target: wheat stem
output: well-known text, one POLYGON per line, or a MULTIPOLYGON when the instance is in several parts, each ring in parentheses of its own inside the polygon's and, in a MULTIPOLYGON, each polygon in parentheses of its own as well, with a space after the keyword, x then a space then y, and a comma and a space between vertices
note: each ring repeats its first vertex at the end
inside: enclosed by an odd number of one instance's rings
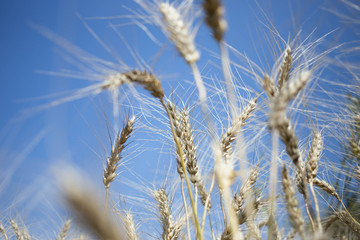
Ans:
POLYGON ((183 184, 183 179, 181 179, 181 193, 183 201, 185 211, 186 223, 187 232, 188 238, 190 240, 191 238, 190 230, 189 219, 187 207, 185 195, 183 184))

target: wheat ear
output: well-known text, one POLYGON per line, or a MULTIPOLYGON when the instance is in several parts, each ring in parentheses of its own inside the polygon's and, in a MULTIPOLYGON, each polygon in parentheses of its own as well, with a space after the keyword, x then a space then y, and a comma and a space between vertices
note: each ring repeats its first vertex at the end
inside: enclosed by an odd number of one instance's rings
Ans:
POLYGON ((341 211, 337 213, 338 216, 340 220, 344 222, 347 226, 351 228, 357 236, 359 239, 360 237, 360 226, 358 222, 356 220, 355 222, 352 216, 351 216, 347 210, 345 211, 341 211))
POLYGON ((121 154, 129 137, 130 137, 133 130, 133 126, 135 121, 135 117, 131 117, 123 127, 120 134, 116 137, 115 145, 112 146, 111 153, 109 159, 108 157, 106 163, 106 167, 104 170, 103 179, 103 183, 106 189, 106 193, 105 206, 104 214, 106 214, 108 202, 109 195, 109 191, 110 183, 114 181, 116 177, 117 176, 116 171, 119 166, 119 162, 121 158, 121 154))
POLYGON ((316 131, 313 134, 312 144, 308 154, 308 158, 306 164, 306 169, 307 181, 308 179, 310 189, 314 199, 315 208, 316 208, 317 219, 318 229, 320 233, 322 232, 321 219, 319 207, 317 198, 313 186, 313 179, 316 178, 317 173, 318 169, 318 164, 322 150, 323 146, 322 136, 321 136, 320 132, 316 131))
POLYGON ((1 232, 4 236, 5 240, 8 240, 8 237, 5 229, 2 223, 0 225, 0 234, 1 232))
POLYGON ((277 87, 275 85, 273 78, 272 78, 266 74, 265 74, 262 80, 263 86, 262 86, 264 90, 268 96, 269 100, 270 99, 275 96, 275 95, 278 91, 277 87))
POLYGON ((10 222, 11 225, 14 233, 17 239, 18 240, 23 240, 24 238, 24 237, 21 232, 18 225, 15 221, 11 219, 10 222))
MULTIPOLYGON (((201 200, 202 204, 205 206, 206 201, 208 196, 199 171, 199 167, 197 163, 196 148, 194 140, 193 131, 190 123, 190 119, 188 110, 183 109, 180 114, 180 123, 181 121, 180 129, 183 135, 183 142, 185 146, 185 151, 187 159, 187 170, 190 176, 190 180, 198 190, 201 200)), ((209 200, 207 208, 210 209, 211 205, 210 200, 209 200)))
POLYGON ((287 208, 292 226, 300 235, 302 239, 305 239, 304 228, 304 221, 301 214, 301 210, 297 207, 298 203, 294 195, 294 189, 291 182, 288 172, 285 166, 284 165, 282 172, 282 182, 283 190, 285 194, 285 198, 287 203, 287 208))
POLYGON ((136 227, 135 223, 133 219, 133 215, 129 212, 126 212, 125 215, 125 217, 123 217, 124 224, 126 229, 127 240, 138 240, 137 228, 136 227))
POLYGON ((162 226, 163 230, 162 237, 163 240, 174 240, 179 238, 180 237, 181 229, 181 225, 174 223, 173 223, 171 211, 171 207, 169 202, 167 193, 166 193, 165 189, 161 188, 155 191, 154 191, 153 195, 157 203, 157 205, 160 215, 160 219, 162 226))
POLYGON ((184 177, 184 174, 181 163, 181 159, 184 159, 186 164, 186 148, 185 144, 183 140, 183 133, 180 126, 181 125, 179 113, 177 110, 176 106, 172 102, 168 101, 166 106, 171 116, 176 134, 178 138, 183 152, 183 156, 180 157, 180 153, 177 149, 176 151, 177 171, 181 179, 185 178, 184 177))
POLYGON ((256 98, 252 100, 251 100, 243 110, 239 116, 234 120, 232 124, 227 130, 224 134, 222 134, 220 141, 223 154, 225 161, 228 161, 232 152, 232 148, 231 143, 235 141, 236 137, 236 135, 240 132, 241 128, 242 127, 246 125, 246 121, 250 118, 252 113, 255 109, 256 108, 257 98, 256 98))
POLYGON ((282 64, 280 68, 280 73, 278 81, 278 88, 281 89, 284 83, 285 83, 289 80, 290 76, 290 70, 291 72, 293 58, 292 57, 292 52, 290 46, 287 46, 287 47, 284 54, 284 59, 282 64))
POLYGON ((65 238, 69 229, 70 229, 71 223, 71 219, 68 219, 63 225, 63 226, 59 234, 59 237, 56 239, 61 240, 65 240, 65 238))
POLYGON ((249 210, 248 208, 250 207, 243 207, 245 200, 249 199, 251 198, 247 196, 251 193, 254 186, 256 182, 259 172, 258 167, 255 167, 255 168, 251 170, 249 175, 245 182, 242 185, 238 193, 235 194, 233 198, 233 204, 232 202, 235 211, 238 216, 239 222, 240 225, 244 223, 247 219, 247 217, 254 213, 253 212, 258 210, 257 207, 259 206, 258 201, 255 201, 254 207, 251 206, 249 210))
POLYGON ((200 55, 195 46, 193 36, 192 38, 190 34, 189 27, 185 23, 182 18, 179 12, 169 3, 164 2, 159 4, 159 9, 163 16, 163 19, 167 27, 167 29, 170 34, 170 39, 172 40, 181 56, 185 59, 188 64, 190 65, 194 63, 199 59, 200 55))
POLYGON ((112 147, 110 157, 107 159, 106 164, 107 162, 106 167, 104 170, 103 182, 106 189, 109 189, 110 185, 110 183, 114 181, 116 177, 117 176, 116 171, 119 166, 119 162, 121 158, 121 154, 129 137, 130 137, 133 130, 133 126, 135 121, 135 117, 131 117, 123 127, 120 134, 117 137, 115 143, 112 147))
POLYGON ((227 23, 225 19, 224 18, 225 9, 222 5, 220 0, 204 0, 202 5, 205 12, 205 21, 210 28, 211 28, 213 35, 213 36, 216 40, 220 42, 223 40, 223 36, 227 28, 227 23))
POLYGON ((89 190, 79 186, 78 183, 80 180, 79 176, 74 175, 69 178, 63 180, 65 180, 64 184, 65 196, 67 202, 70 207, 77 216, 80 222, 82 223, 94 232, 101 239, 115 239, 120 240, 125 239, 122 233, 123 229, 113 222, 111 218, 103 215, 103 206, 99 202, 94 191, 89 190))
POLYGON ((134 83, 139 84, 141 85, 151 93, 154 97, 158 98, 162 98, 164 95, 164 93, 162 89, 160 81, 152 74, 146 71, 137 70, 133 70, 128 72, 122 73, 113 74, 108 76, 107 77, 102 85, 101 89, 108 89, 110 90, 115 89, 124 84, 134 83))
POLYGON ((177 147, 176 150, 177 171, 181 179, 181 191, 185 212, 187 230, 188 238, 190 238, 190 229, 189 222, 188 213, 185 195, 184 190, 183 181, 185 176, 182 165, 182 158, 185 162, 184 163, 186 164, 186 148, 185 144, 183 140, 183 133, 181 130, 181 125, 179 113, 177 110, 176 105, 174 104, 170 101, 168 101, 166 106, 167 106, 168 111, 172 119, 174 128, 182 150, 181 154, 177 147), (179 155, 182 154, 182 156, 179 155))
POLYGON ((184 175, 185 182, 187 187, 190 200, 192 208, 195 221, 195 225, 198 239, 201 240, 203 239, 203 235, 202 235, 200 223, 198 217, 197 210, 192 192, 189 179, 186 172, 186 166, 185 162, 184 153, 180 140, 177 135, 176 130, 174 126, 174 122, 173 119, 172 114, 165 103, 163 97, 160 97, 160 102, 165 110, 168 116, 170 124, 170 126, 174 141, 176 146, 182 169, 182 171, 184 175))
POLYGON ((357 220, 353 218, 351 214, 347 209, 337 192, 336 193, 335 188, 325 181, 317 178, 316 177, 313 181, 314 185, 318 187, 322 190, 328 193, 333 196, 339 201, 343 208, 347 216, 346 215, 346 220, 351 222, 349 225, 351 224, 351 228, 360 236, 360 224, 357 220))

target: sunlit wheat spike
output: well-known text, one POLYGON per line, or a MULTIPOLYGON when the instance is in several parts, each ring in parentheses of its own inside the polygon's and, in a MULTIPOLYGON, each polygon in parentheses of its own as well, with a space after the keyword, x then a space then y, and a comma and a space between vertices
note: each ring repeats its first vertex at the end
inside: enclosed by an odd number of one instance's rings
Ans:
POLYGON ((251 194, 259 173, 258 167, 256 167, 251 170, 249 175, 245 182, 244 181, 238 193, 234 194, 232 205, 238 217, 239 223, 240 224, 242 224, 246 222, 249 217, 255 217, 255 216, 259 209, 261 202, 260 204, 260 199, 258 199, 254 200, 249 194, 251 194), (245 200, 247 200, 247 202, 246 206, 244 206, 245 200))
POLYGON ((276 86, 275 85, 274 81, 271 77, 266 74, 265 74, 262 81, 264 90, 268 96, 270 98, 274 97, 278 90, 276 86))
MULTIPOLYGON (((188 110, 184 109, 180 112, 180 130, 182 134, 181 138, 185 149, 185 153, 187 160, 186 164, 187 166, 187 170, 189 174, 190 180, 194 185, 194 186, 198 188, 199 196, 200 194, 202 204, 205 205, 208 195, 206 191, 205 187, 202 181, 197 160, 196 152, 197 148, 196 148, 194 140, 194 136, 192 127, 190 123, 190 118, 188 110)), ((208 209, 212 205, 209 201, 208 209)))
MULTIPOLYGON (((180 142, 180 143, 183 153, 182 159, 184 159, 186 165, 186 148, 185 144, 183 140, 183 133, 181 130, 181 126, 179 112, 178 112, 175 104, 170 101, 167 102, 167 107, 169 111, 171 117, 173 121, 173 124, 175 129, 175 133, 177 136, 180 142)), ((177 172, 182 180, 184 177, 184 173, 181 161, 180 153, 179 152, 177 148, 176 150, 177 172)))
POLYGON ((308 180, 312 180, 312 179, 316 178, 317 173, 318 169, 318 164, 323 146, 322 136, 321 136, 320 132, 316 131, 313 134, 312 144, 308 154, 308 156, 306 164, 306 171, 308 180))
POLYGON ((24 238, 20 230, 18 225, 15 221, 11 219, 10 222, 12 228, 17 240, 24 240, 24 238))
POLYGON ((222 41, 223 37, 224 34, 227 29, 227 23, 225 19, 224 18, 225 9, 222 4, 220 0, 204 0, 203 3, 203 8, 205 12, 205 21, 207 24, 212 30, 214 38, 218 41, 222 41))
POLYGON ((302 159, 300 158, 297 165, 295 169, 295 182, 297 186, 298 190, 301 194, 305 194, 306 183, 304 179, 305 173, 305 165, 302 159))
POLYGON ((123 150, 125 147, 126 142, 129 138, 130 137, 133 130, 133 126, 135 121, 135 117, 131 117, 123 127, 121 131, 120 135, 118 135, 114 145, 112 147, 110 156, 107 160, 106 168, 104 170, 103 182, 105 186, 107 189, 110 187, 110 183, 114 181, 116 177, 117 176, 116 171, 119 166, 119 162, 121 158, 121 154, 123 150))
POLYGON ((335 190, 335 188, 325 181, 323 180, 317 179, 319 178, 314 178, 313 180, 313 184, 318 187, 322 190, 328 193, 333 196, 334 196, 340 201, 341 201, 340 197, 335 190))
POLYGON ((167 2, 159 3, 159 9, 163 16, 163 19, 167 27, 167 29, 170 35, 170 39, 172 40, 180 54, 185 60, 189 64, 193 64, 199 59, 200 55, 195 46, 193 37, 190 34, 189 28, 183 20, 180 14, 177 9, 167 2))
POLYGON ((349 141, 349 145, 350 143, 352 153, 357 157, 360 158, 360 147, 356 140, 355 141, 354 137, 350 140, 349 141))
POLYGON ((271 104, 271 111, 269 120, 269 124, 270 128, 277 128, 282 125, 283 125, 286 120, 285 118, 286 114, 286 108, 288 104, 304 87, 310 79, 311 75, 311 71, 302 71, 297 78, 293 79, 293 81, 288 81, 283 87, 272 101, 271 104))
POLYGON ((179 130, 181 131, 182 135, 181 137, 185 147, 185 151, 187 160, 187 169, 189 173, 191 182, 196 186, 197 182, 201 181, 198 169, 199 168, 197 163, 196 148, 194 141, 193 131, 191 126, 190 123, 190 119, 188 111, 185 109, 183 109, 180 114, 180 126, 179 130))
POLYGON ((281 140, 282 140, 286 147, 286 151, 292 161, 297 168, 300 168, 299 164, 300 164, 301 159, 301 155, 300 151, 298 147, 298 140, 296 136, 295 135, 294 128, 290 125, 290 121, 289 119, 285 117, 282 121, 282 125, 278 125, 277 128, 279 132, 281 140))
POLYGON ((161 188, 159 189, 154 191, 153 195, 156 201, 160 216, 160 220, 163 228, 162 239, 165 240, 174 240, 179 238, 180 237, 181 229, 181 225, 174 223, 173 222, 171 212, 171 208, 170 203, 168 199, 168 194, 167 194, 165 189, 161 188))
POLYGON ((161 83, 153 74, 147 72, 147 71, 134 70, 129 72, 124 73, 124 74, 130 82, 132 82, 140 84, 147 90, 155 97, 161 99, 164 97, 164 92, 162 88, 161 83))
POLYGON ((65 238, 69 229, 70 229, 71 224, 71 220, 69 218, 63 225, 63 226, 59 234, 59 237, 56 239, 61 240, 65 240, 65 238))
POLYGON ((8 237, 5 229, 2 223, 0 225, 0 233, 4 236, 5 240, 8 240, 8 237))
POLYGON ((285 82, 286 83, 289 79, 290 77, 290 73, 292 65, 293 58, 292 56, 292 52, 290 46, 288 46, 285 51, 284 55, 284 59, 282 64, 280 68, 280 75, 278 81, 278 86, 280 90, 285 82))
POLYGON ((295 192, 293 187, 287 170, 285 166, 284 165, 282 172, 282 181, 283 191, 284 191, 287 204, 287 209, 290 217, 290 221, 292 225, 293 228, 301 235, 302 239, 305 239, 304 230, 304 221, 301 214, 301 210, 298 207, 298 203, 294 195, 295 192))
POLYGON ((21 232, 23 233, 21 233, 22 235, 22 239, 25 240, 30 240, 31 238, 26 228, 23 228, 21 232))
POLYGON ((239 116, 234 120, 232 124, 227 130, 221 137, 221 140, 220 140, 224 158, 228 160, 232 152, 232 148, 231 143, 235 141, 236 137, 236 135, 240 132, 241 128, 242 127, 246 125, 246 121, 250 118, 252 113, 255 109, 256 108, 257 98, 251 100, 243 110, 239 116))
POLYGON ((359 181, 360 181, 360 166, 357 166, 355 172, 356 172, 356 176, 359 181))
POLYGON ((253 188, 257 180, 257 178, 259 174, 259 170, 257 166, 255 168, 251 169, 250 173, 248 177, 244 183, 243 184, 239 192, 239 194, 243 197, 241 198, 245 198, 247 193, 253 188))
POLYGON ((116 224, 112 218, 108 215, 104 216, 104 206, 100 202, 97 197, 98 195, 90 188, 88 183, 83 186, 79 185, 83 178, 77 175, 72 175, 66 172, 65 172, 62 178, 64 190, 65 198, 68 205, 76 216, 78 220, 93 232, 101 239, 115 239, 124 240, 125 236, 121 233, 125 231, 121 228, 122 224, 116 224))
POLYGON ((346 224, 350 229, 356 233, 357 237, 360 238, 360 226, 358 222, 354 221, 354 220, 350 215, 349 217, 349 213, 345 211, 341 211, 337 213, 337 214, 340 220, 346 224))
POLYGON ((135 223, 133 219, 133 215, 129 212, 126 212, 124 219, 124 222, 126 230, 127 240, 138 240, 137 228, 136 227, 135 223))

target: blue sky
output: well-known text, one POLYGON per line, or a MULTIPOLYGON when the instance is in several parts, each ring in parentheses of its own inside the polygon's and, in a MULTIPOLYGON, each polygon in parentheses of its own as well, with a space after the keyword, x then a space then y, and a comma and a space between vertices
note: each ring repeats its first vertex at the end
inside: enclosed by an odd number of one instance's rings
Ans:
MULTIPOLYGON (((120 57, 130 66, 136 67, 136 62, 123 42, 108 24, 113 23, 130 45, 150 66, 154 66, 154 72, 162 77, 166 95, 174 88, 181 77, 191 80, 189 70, 172 45, 157 29, 150 27, 163 45, 159 46, 149 40, 146 34, 127 18, 105 18, 111 16, 129 15, 133 9, 140 9, 133 1, 97 0, 34 0, 30 1, 21 0, 17 1, 0 1, 0 28, 2 33, 0 39, 0 71, 1 75, 0 100, 0 174, 8 180, 7 185, 3 185, 0 194, 0 206, 1 216, 17 216, 18 211, 29 216, 37 215, 46 216, 47 207, 51 208, 54 191, 50 179, 54 164, 73 163, 89 174, 101 187, 102 164, 104 153, 101 143, 109 152, 110 146, 104 112, 111 119, 110 97, 105 93, 98 97, 87 97, 38 112, 29 117, 19 119, 22 110, 43 105, 58 98, 53 95, 48 98, 37 98, 86 86, 90 82, 39 73, 40 70, 58 72, 62 69, 74 69, 74 65, 66 61, 62 56, 64 51, 30 27, 31 23, 40 25, 49 29, 95 56, 111 61, 115 60, 94 38, 89 32, 82 21, 87 23, 113 51, 112 54, 120 57), (49 199, 41 202, 47 195, 49 199)), ((229 29, 225 39, 237 49, 256 61, 271 52, 264 33, 270 20, 285 39, 302 28, 302 39, 315 29, 314 38, 320 37, 329 32, 335 30, 326 40, 322 48, 331 47, 344 41, 358 40, 358 36, 326 8, 347 11, 338 1, 321 1, 322 7, 315 1, 259 1, 259 7, 252 1, 227 0, 225 4, 229 29)), ((211 63, 220 64, 208 49, 214 49, 218 53, 216 43, 210 38, 208 29, 202 24, 195 40, 200 49, 202 56, 199 67, 220 73, 211 63)), ((157 152, 135 152, 135 144, 132 149, 142 161, 129 164, 129 168, 139 173, 150 176, 157 173, 153 171, 148 172, 156 163, 158 156, 157 152)), ((150 137, 139 129, 138 139, 146 139, 150 137)), ((186 84, 184 92, 188 91, 186 84)), ((267 60, 262 60, 265 65, 267 60)), ((134 107, 133 111, 138 114, 134 107)))

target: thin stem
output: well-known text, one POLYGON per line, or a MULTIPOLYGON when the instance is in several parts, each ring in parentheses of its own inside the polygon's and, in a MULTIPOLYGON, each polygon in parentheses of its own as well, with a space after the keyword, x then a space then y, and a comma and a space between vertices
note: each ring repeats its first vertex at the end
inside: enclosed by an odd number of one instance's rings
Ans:
POLYGON ((224 222, 224 226, 227 227, 228 223, 227 225, 227 219, 224 207, 223 201, 222 192, 220 192, 220 197, 219 195, 220 199, 220 205, 223 217, 224 222))
POLYGON ((208 213, 209 223, 211 231, 212 237, 213 240, 217 239, 215 237, 215 235, 213 229, 213 227, 211 219, 211 214, 209 209, 208 213))
POLYGON ((314 200, 315 207, 317 220, 318 230, 321 234, 322 232, 322 228, 321 221, 320 212, 318 204, 318 202, 315 191, 314 191, 312 179, 309 184, 310 190, 313 196, 314 200))
POLYGON ((311 214, 309 210, 308 198, 305 197, 305 195, 304 195, 305 209, 309 218, 312 228, 312 229, 315 233, 315 224, 311 214))
POLYGON ((275 219, 275 212, 276 208, 275 204, 276 194, 277 171, 277 167, 278 147, 278 141, 279 133, 277 130, 273 130, 272 135, 272 157, 270 169, 270 207, 269 226, 268 239, 272 239, 272 234, 274 230, 273 224, 275 223, 271 222, 275 219))
POLYGON ((236 107, 237 105, 236 98, 234 90, 234 84, 232 80, 232 74, 230 65, 228 52, 225 44, 222 40, 219 44, 221 57, 222 68, 225 81, 227 97, 227 101, 230 109, 231 116, 233 120, 236 116, 236 107))
POLYGON ((183 183, 183 179, 181 179, 181 192, 183 200, 185 211, 186 223, 188 238, 188 240, 191 240, 190 228, 189 221, 188 213, 187 208, 186 200, 184 190, 183 183))
POLYGON ((180 142, 175 132, 173 121, 171 114, 166 106, 166 105, 162 97, 161 96, 160 101, 168 115, 171 129, 175 144, 176 144, 177 150, 179 152, 179 156, 181 161, 182 168, 184 173, 184 176, 188 191, 192 207, 195 220, 195 224, 197 235, 197 239, 202 240, 203 240, 203 237, 201 233, 201 229, 198 218, 195 204, 193 194, 192 194, 190 182, 187 174, 185 162, 183 156, 184 155, 181 146, 180 142))
POLYGON ((204 210, 203 214, 202 223, 202 232, 203 234, 205 225, 206 217, 207 210, 209 210, 209 216, 210 214, 210 209, 207 209, 211 198, 211 194, 213 190, 215 181, 215 172, 213 172, 211 186, 210 185, 209 193, 205 202, 204 210))
POLYGON ((105 204, 104 213, 104 220, 106 217, 108 205, 109 192, 109 188, 106 188, 105 204))

